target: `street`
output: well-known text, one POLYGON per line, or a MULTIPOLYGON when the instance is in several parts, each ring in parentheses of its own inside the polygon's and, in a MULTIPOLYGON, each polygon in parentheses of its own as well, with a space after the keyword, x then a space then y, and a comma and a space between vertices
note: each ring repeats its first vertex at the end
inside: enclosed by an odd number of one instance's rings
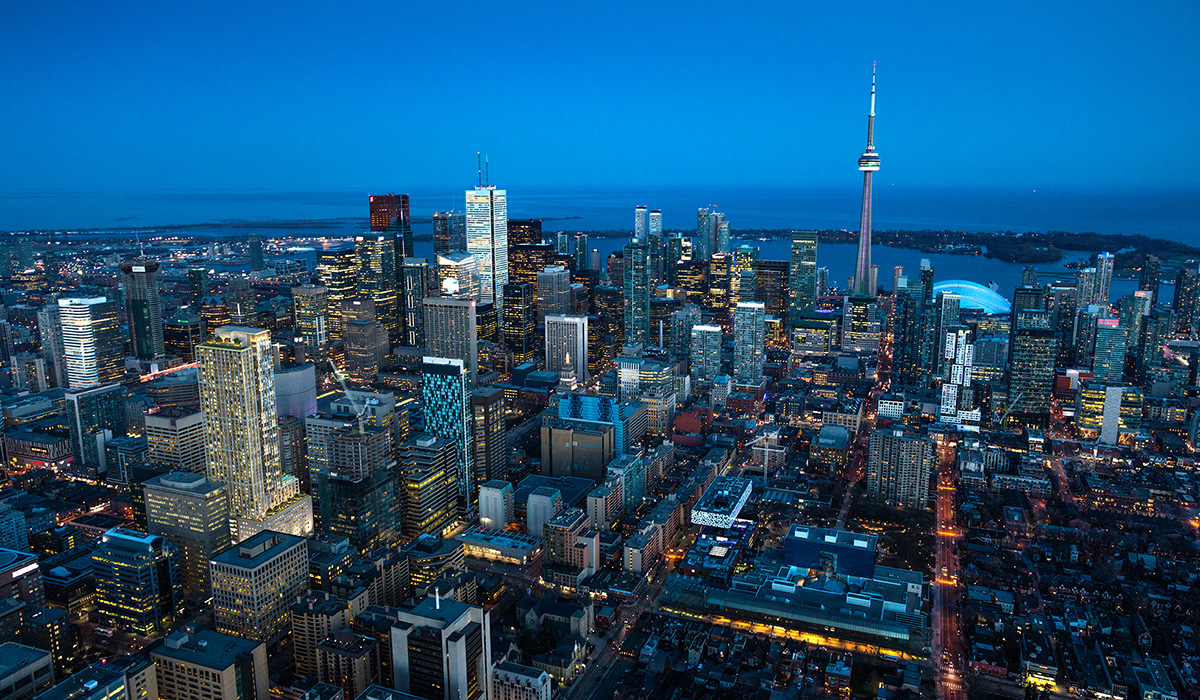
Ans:
POLYGON ((932 637, 932 660, 937 670, 936 683, 941 700, 958 700, 965 697, 964 679, 962 675, 963 660, 959 610, 958 562, 955 546, 960 534, 957 524, 955 473, 955 448, 950 445, 941 445, 938 455, 936 502, 936 539, 935 576, 931 611, 932 637))

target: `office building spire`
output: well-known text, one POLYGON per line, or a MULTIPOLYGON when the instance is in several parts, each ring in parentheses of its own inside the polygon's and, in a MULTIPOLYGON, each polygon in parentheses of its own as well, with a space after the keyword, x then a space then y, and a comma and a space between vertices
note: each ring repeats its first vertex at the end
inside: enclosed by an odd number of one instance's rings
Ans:
POLYGON ((874 296, 875 290, 871 280, 871 228, 872 182, 873 173, 880 168, 880 159, 874 148, 873 140, 875 113, 875 71, 873 66, 871 93, 871 107, 868 116, 868 130, 866 151, 859 158, 859 170, 864 172, 864 182, 860 226, 860 238, 854 280, 854 287, 851 292, 858 295, 874 296))

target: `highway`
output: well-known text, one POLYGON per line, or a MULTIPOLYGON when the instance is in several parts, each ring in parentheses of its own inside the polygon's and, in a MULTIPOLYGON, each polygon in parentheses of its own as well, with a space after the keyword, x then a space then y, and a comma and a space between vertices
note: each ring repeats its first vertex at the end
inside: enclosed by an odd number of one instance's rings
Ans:
POLYGON ((965 697, 965 680, 962 675, 963 655, 959 613, 959 570, 955 544, 961 535, 957 522, 955 474, 955 447, 942 444, 938 453, 936 500, 936 550, 931 621, 933 634, 931 659, 937 672, 935 679, 940 700, 960 700, 965 697))

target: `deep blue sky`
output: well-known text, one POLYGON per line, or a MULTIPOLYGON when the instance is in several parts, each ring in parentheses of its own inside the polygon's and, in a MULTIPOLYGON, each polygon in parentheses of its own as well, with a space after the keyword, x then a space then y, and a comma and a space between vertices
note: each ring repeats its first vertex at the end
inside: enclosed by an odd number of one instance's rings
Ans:
POLYGON ((293 190, 395 189, 473 184, 476 150, 490 154, 492 181, 509 187, 556 185, 842 185, 859 180, 854 161, 863 147, 871 61, 879 61, 877 146, 883 157, 882 181, 907 186, 1197 186, 1197 86, 1199 3, 1051 2, 1006 3, 748 2, 629 3, 380 1, 369 3, 326 2, 68 3, 4 2, 0 8, 0 191, 63 191, 76 189, 293 190))

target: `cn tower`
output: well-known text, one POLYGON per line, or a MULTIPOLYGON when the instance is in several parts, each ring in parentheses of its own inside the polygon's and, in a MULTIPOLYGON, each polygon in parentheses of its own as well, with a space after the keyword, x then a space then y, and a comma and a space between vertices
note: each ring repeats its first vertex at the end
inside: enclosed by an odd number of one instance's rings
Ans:
POLYGON ((860 227, 860 236, 854 281, 853 294, 863 296, 875 296, 871 283, 871 227, 872 183, 873 173, 880 168, 880 158, 873 147, 873 137, 875 113, 875 68, 873 63, 871 94, 871 105, 868 117, 868 130, 866 151, 858 158, 859 170, 864 172, 864 179, 860 227))

